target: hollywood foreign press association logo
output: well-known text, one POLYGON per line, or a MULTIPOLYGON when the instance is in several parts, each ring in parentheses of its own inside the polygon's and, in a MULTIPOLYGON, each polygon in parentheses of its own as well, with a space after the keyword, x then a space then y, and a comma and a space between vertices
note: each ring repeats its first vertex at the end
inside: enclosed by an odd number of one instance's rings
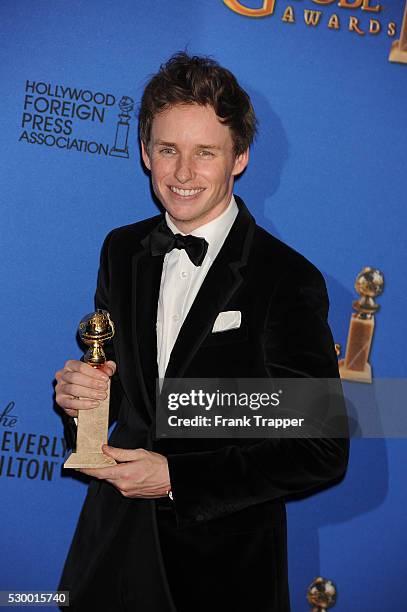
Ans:
POLYGON ((129 159, 130 155, 130 126, 135 102, 130 96, 124 95, 118 98, 111 93, 55 84, 27 79, 25 83, 23 106, 18 141, 27 144, 35 144, 62 150, 74 151, 106 157, 129 159))

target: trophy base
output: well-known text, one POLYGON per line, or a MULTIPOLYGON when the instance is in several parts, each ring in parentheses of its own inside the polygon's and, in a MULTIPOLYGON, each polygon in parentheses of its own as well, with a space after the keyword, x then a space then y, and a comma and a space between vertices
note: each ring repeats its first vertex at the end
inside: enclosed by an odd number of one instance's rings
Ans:
POLYGON ((372 373, 370 364, 366 363, 363 370, 352 370, 345 367, 345 360, 339 360, 339 370, 341 379, 357 382, 368 383, 372 383, 372 373))
POLYGON ((110 150, 109 155, 119 157, 125 158, 129 158, 129 154, 127 150, 113 148, 113 149, 110 150))
POLYGON ((389 61, 392 62, 403 63, 407 63, 407 50, 405 49, 403 50, 400 46, 400 41, 398 40, 393 42, 389 56, 389 61))
POLYGON ((72 452, 62 467, 71 469, 82 468, 95 468, 112 466, 118 464, 114 459, 107 456, 101 452, 92 452, 87 451, 83 452, 72 452))

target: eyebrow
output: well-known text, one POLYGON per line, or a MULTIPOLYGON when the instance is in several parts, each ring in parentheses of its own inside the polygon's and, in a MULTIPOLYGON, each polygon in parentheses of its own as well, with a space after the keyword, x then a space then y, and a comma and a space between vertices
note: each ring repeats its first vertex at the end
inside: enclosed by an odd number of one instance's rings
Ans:
POLYGON ((208 149, 220 150, 222 148, 216 145, 204 144, 199 144, 197 147, 197 148, 208 149))
POLYGON ((164 146, 171 147, 175 148, 177 144, 169 142, 160 140, 158 140, 154 142, 154 146, 164 146))
MULTIPOLYGON (((154 146, 164 146, 173 148, 177 148, 177 147, 176 143, 160 140, 158 140, 154 142, 154 146)), ((195 147, 198 149, 203 149, 220 150, 221 147, 217 146, 218 145, 203 144, 199 144, 195 147)))

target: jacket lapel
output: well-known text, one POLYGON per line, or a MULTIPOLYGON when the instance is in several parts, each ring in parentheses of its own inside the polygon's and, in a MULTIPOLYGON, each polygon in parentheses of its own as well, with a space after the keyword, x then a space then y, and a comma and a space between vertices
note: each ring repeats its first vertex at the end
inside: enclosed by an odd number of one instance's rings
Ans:
POLYGON ((241 200, 236 197, 239 208, 239 213, 218 255, 210 268, 200 289, 181 328, 171 354, 165 375, 166 378, 173 378, 182 377, 188 366, 205 338, 211 331, 217 315, 222 311, 242 282, 240 270, 246 263, 255 227, 255 221, 241 200))
POLYGON ((139 367, 139 375, 142 391, 146 405, 152 419, 154 418, 155 393, 155 381, 158 376, 156 326, 157 309, 160 285, 164 256, 152 256, 148 248, 148 242, 142 241, 142 249, 133 256, 132 267, 133 292, 132 299, 133 340, 136 354, 136 361, 139 367))

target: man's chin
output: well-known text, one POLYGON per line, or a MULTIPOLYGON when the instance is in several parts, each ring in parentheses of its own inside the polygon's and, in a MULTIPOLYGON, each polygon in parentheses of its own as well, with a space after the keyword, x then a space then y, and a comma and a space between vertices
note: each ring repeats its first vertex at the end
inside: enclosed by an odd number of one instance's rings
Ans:
POLYGON ((192 215, 183 214, 177 213, 171 213, 171 212, 167 210, 169 216, 171 220, 172 221, 176 224, 181 223, 190 223, 195 221, 196 217, 192 215))
POLYGON ((173 201, 171 202, 167 200, 163 205, 172 220, 181 222, 188 223, 198 219, 202 216, 205 216, 205 209, 201 206, 199 206, 199 213, 197 210, 196 202, 189 200, 184 202, 182 201, 173 201))

